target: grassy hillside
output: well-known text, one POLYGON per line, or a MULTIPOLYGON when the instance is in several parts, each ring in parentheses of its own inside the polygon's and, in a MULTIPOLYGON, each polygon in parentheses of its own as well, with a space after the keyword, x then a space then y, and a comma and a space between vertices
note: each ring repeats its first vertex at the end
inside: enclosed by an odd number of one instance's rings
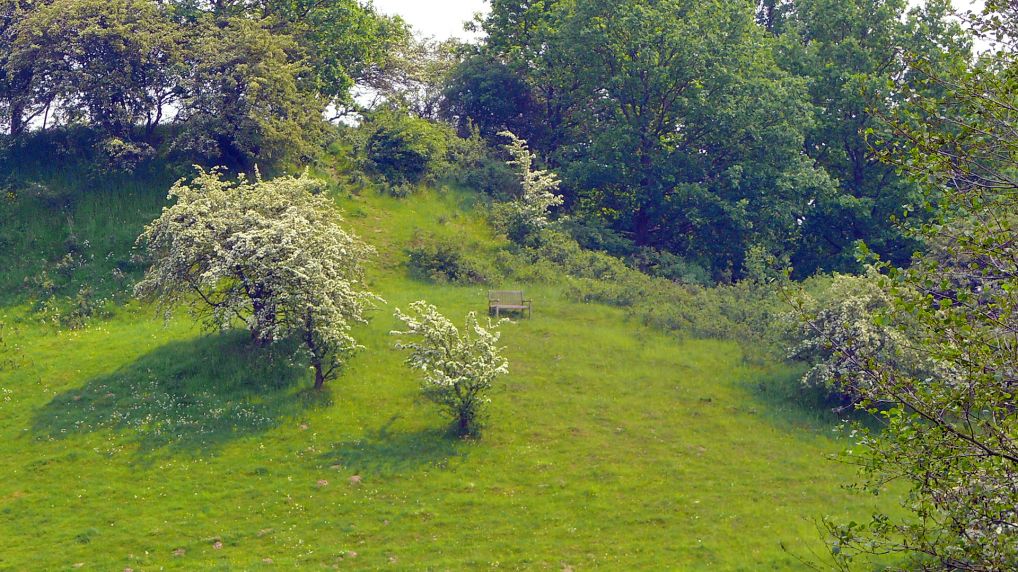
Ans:
POLYGON ((72 331, 38 321, 20 284, 67 253, 68 219, 86 262, 65 273, 66 292, 121 273, 105 287, 110 295, 127 287, 135 273, 128 250, 142 223, 157 214, 168 182, 157 176, 92 184, 58 209, 29 193, 5 203, 0 234, 7 365, 0 373, 0 569, 246 569, 309 567, 379 569, 651 569, 794 570, 823 545, 813 520, 825 514, 863 517, 879 498, 853 496, 838 487, 851 478, 851 469, 824 459, 845 446, 832 432, 836 419, 797 404, 793 371, 777 366, 749 365, 734 342, 677 339, 628 321, 619 309, 569 301, 559 284, 499 284, 525 288, 535 301, 534 319, 503 328, 512 374, 497 387, 484 437, 476 442, 451 439, 434 407, 419 400, 416 381, 392 347, 392 309, 424 297, 452 317, 485 308, 485 288, 437 284, 409 278, 402 251, 420 231, 475 243, 480 250, 498 247, 469 192, 435 191, 408 199, 336 193, 350 225, 380 252, 370 272, 371 286, 388 301, 356 335, 366 347, 323 395, 309 391, 310 375, 280 359, 265 363, 236 334, 202 336, 182 314, 168 321, 134 302, 112 308, 112 316, 72 331))

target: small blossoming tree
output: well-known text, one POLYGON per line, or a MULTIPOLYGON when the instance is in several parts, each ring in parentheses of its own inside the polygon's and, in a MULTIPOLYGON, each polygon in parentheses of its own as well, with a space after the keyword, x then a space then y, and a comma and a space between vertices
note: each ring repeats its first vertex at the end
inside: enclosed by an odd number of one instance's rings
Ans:
POLYGON ((177 182, 168 195, 174 201, 138 238, 154 261, 135 291, 139 297, 160 302, 167 312, 179 305, 187 306, 210 329, 227 329, 240 322, 258 345, 266 345, 285 338, 298 338, 301 350, 314 372, 316 389, 335 376, 345 357, 359 347, 350 334, 352 324, 364 321, 364 313, 378 297, 361 289, 361 262, 372 250, 340 226, 340 219, 330 201, 321 192, 321 184, 308 176, 226 181, 218 170, 200 171, 191 184, 177 182))
POLYGON ((508 138, 510 142, 504 146, 511 157, 508 164, 516 169, 523 189, 523 194, 513 201, 502 205, 496 213, 497 222, 513 241, 523 243, 548 225, 548 209, 562 204, 563 198, 555 192, 559 189, 560 180, 553 172, 534 168, 535 157, 528 147, 527 142, 509 131, 501 131, 499 135, 508 138))
POLYGON ((899 323, 891 323, 887 315, 892 303, 891 295, 881 287, 882 276, 871 267, 864 276, 836 274, 823 296, 818 300, 804 291, 790 299, 795 309, 788 317, 796 324, 796 343, 788 356, 812 365, 803 377, 803 384, 825 388, 830 394, 852 405, 871 393, 872 380, 864 364, 878 362, 919 377, 929 374, 933 364, 927 363, 922 354, 913 347, 899 323))
POLYGON ((422 390, 425 397, 438 404, 454 418, 457 432, 461 435, 477 434, 483 406, 491 400, 487 395, 497 377, 508 373, 508 360, 502 356, 502 348, 498 346, 500 334, 494 328, 502 322, 493 323, 489 320, 487 327, 480 326, 475 312, 470 312, 466 318, 465 328, 462 332, 433 306, 424 301, 411 303, 409 314, 396 309, 396 316, 404 325, 404 330, 391 332, 408 340, 395 344, 398 349, 409 350, 410 354, 406 361, 408 366, 422 372, 422 390))

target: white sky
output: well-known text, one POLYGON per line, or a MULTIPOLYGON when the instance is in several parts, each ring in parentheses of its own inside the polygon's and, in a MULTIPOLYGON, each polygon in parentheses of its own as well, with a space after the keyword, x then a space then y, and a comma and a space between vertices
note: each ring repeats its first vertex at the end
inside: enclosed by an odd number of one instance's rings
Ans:
POLYGON ((463 23, 473 19, 474 13, 488 11, 488 3, 484 0, 374 0, 374 6, 384 13, 402 16, 419 34, 441 40, 453 37, 471 40, 474 36, 463 30, 463 23))

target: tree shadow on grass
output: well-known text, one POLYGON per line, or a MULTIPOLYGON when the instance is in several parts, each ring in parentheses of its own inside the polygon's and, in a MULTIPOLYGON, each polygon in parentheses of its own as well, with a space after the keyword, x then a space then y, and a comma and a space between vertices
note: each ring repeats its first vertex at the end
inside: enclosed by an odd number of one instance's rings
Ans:
POLYGON ((392 418, 378 430, 368 430, 362 438, 333 444, 332 449, 319 457, 324 466, 338 465, 359 474, 388 475, 396 474, 422 467, 444 468, 453 457, 464 456, 466 443, 445 429, 430 429, 408 432, 390 431, 398 416, 392 418))
POLYGON ((753 401, 760 405, 773 422, 798 429, 807 429, 813 432, 829 433, 831 429, 847 421, 860 423, 873 430, 880 430, 880 425, 872 415, 857 410, 849 404, 834 398, 823 388, 804 385, 802 381, 803 368, 796 367, 769 371, 758 374, 751 383, 753 401))
POLYGON ((245 332, 230 332, 165 345, 112 373, 91 379, 83 386, 58 395, 36 413, 32 426, 39 438, 64 439, 78 434, 108 429, 123 433, 138 443, 140 454, 164 448, 198 451, 212 450, 234 439, 261 433, 309 408, 329 405, 329 396, 299 386, 307 379, 306 370, 290 360, 284 348, 272 350, 252 347, 245 332))

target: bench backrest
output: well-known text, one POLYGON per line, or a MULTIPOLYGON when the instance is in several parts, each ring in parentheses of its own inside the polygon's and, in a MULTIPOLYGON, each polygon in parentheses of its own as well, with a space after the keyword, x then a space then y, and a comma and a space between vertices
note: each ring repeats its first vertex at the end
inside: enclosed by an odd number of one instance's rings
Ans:
POLYGON ((503 304, 521 305, 525 299, 522 291, 489 291, 488 296, 490 302, 495 302, 503 304))

